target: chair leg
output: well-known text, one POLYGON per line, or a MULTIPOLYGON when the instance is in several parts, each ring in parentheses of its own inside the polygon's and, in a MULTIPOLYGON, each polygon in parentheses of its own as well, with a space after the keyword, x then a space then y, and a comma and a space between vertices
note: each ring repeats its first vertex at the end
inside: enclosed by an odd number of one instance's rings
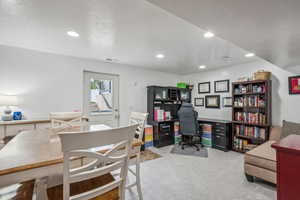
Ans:
POLYGON ((195 147, 197 151, 200 151, 199 147, 195 144, 191 145, 195 147))
POLYGON ((143 200, 143 197, 141 188, 141 184, 140 169, 140 154, 138 154, 136 160, 136 178, 137 190, 139 198, 139 200, 143 200))

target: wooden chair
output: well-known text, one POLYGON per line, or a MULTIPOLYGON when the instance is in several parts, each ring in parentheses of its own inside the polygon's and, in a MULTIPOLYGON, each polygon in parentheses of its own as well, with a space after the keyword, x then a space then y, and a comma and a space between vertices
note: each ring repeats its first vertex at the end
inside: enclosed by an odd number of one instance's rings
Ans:
POLYGON ((61 139, 62 149, 64 155, 63 174, 63 188, 61 185, 48 189, 48 198, 57 200, 61 199, 66 200, 72 199, 81 200, 93 199, 94 200, 114 200, 119 199, 124 200, 125 188, 128 166, 128 162, 132 143, 137 125, 131 125, 133 126, 108 130, 88 132, 66 133, 60 133, 59 135, 61 139), (71 169, 70 165, 71 159, 78 158, 92 158, 93 161, 79 167, 71 169), (112 145, 110 144, 115 144, 110 150, 105 153, 99 153, 90 149, 101 146, 112 145), (120 174, 114 179, 110 173, 117 170, 120 170, 120 174), (126 149, 122 153, 114 154, 124 148, 126 149))
POLYGON ((50 113, 51 127, 53 128, 57 128, 63 126, 69 126, 71 127, 75 125, 81 124, 83 120, 83 116, 82 112, 52 112, 50 113))
MULTIPOLYGON (((130 159, 135 161, 135 171, 131 170, 133 169, 128 168, 130 173, 134 175, 136 177, 136 181, 132 184, 126 186, 127 189, 130 189, 135 186, 137 187, 137 190, 139 198, 141 200, 143 199, 141 187, 140 168, 140 157, 141 147, 137 147, 132 153, 131 151, 131 155, 130 159)), ((143 139, 143 135, 146 122, 148 115, 148 113, 146 113, 132 112, 130 116, 129 123, 130 125, 134 124, 138 124, 138 126, 135 132, 135 137, 142 141, 143 139)))

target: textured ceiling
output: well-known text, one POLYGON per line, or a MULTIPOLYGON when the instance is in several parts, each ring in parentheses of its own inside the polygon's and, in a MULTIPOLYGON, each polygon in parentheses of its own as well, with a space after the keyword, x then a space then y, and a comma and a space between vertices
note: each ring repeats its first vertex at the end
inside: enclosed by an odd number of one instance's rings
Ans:
POLYGON ((220 37, 231 42, 244 49, 254 52, 260 57, 280 67, 287 68, 298 66, 300 68, 300 28, 299 24, 300 14, 300 0, 223 0, 147 0, 152 3, 203 29, 209 29, 213 31, 220 37))
POLYGON ((65 55, 102 60, 110 57, 120 63, 161 71, 182 74, 198 72, 198 65, 207 65, 207 70, 254 61, 259 58, 244 58, 246 51, 218 37, 207 39, 202 38, 205 31, 193 25, 155 5, 143 0, 50 0, 0 0, 0 44, 65 55), (73 30, 80 34, 80 38, 71 38, 65 32, 73 30), (160 60, 154 57, 159 53, 165 54, 165 58, 160 60))

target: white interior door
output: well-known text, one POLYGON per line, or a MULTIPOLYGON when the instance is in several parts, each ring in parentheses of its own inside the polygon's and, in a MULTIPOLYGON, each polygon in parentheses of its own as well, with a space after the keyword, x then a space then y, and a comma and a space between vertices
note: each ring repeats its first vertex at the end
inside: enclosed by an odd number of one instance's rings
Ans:
POLYGON ((84 71, 84 108, 84 112, 85 116, 89 117, 90 122, 92 123, 105 124, 111 127, 119 127, 119 75, 112 75, 93 72, 84 71))

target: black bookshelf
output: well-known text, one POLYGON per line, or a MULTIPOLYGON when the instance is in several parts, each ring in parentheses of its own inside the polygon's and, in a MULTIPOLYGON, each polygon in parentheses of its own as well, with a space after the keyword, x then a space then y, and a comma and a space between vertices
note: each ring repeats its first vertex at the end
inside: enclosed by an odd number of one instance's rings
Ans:
POLYGON ((232 112, 232 129, 233 145, 232 150, 243 153, 252 148, 263 143, 269 139, 269 134, 272 123, 272 84, 271 80, 258 80, 256 81, 236 82, 232 83, 232 95, 233 99, 232 112))
POLYGON ((155 147, 161 147, 169 145, 174 144, 174 124, 178 119, 177 113, 181 106, 183 102, 191 103, 191 90, 184 88, 171 87, 151 86, 147 86, 147 110, 149 114, 147 122, 153 126, 154 144, 155 147), (170 118, 166 119, 155 119, 155 111, 157 109, 166 111, 170 113, 170 118))

